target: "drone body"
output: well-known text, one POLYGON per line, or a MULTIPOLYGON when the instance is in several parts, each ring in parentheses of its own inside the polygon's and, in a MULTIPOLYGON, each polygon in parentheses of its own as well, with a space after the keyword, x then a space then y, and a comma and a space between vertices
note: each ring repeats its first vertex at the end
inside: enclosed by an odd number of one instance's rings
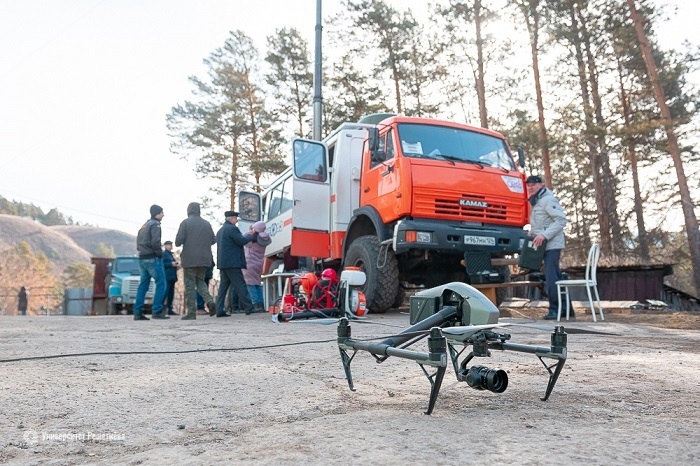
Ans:
POLYGON ((508 387, 508 377, 505 371, 480 365, 468 366, 475 357, 491 357, 491 350, 513 351, 534 354, 541 362, 549 374, 549 380, 543 401, 548 400, 567 357, 567 335, 563 327, 556 327, 551 335, 551 347, 539 347, 510 343, 510 334, 496 332, 509 324, 498 324, 499 310, 482 293, 467 284, 455 282, 419 292, 410 299, 410 322, 412 326, 399 333, 378 342, 371 342, 352 339, 348 318, 341 318, 338 325, 338 344, 349 388, 354 391, 350 365, 358 350, 367 351, 380 363, 391 356, 414 360, 418 363, 431 384, 430 398, 426 414, 432 413, 448 364, 448 353, 457 379, 464 382, 474 389, 502 393, 508 387), (428 335, 428 353, 406 349, 428 335), (460 361, 461 354, 470 346, 472 350, 460 361), (432 374, 428 373, 426 366, 436 368, 432 374), (549 366, 544 358, 556 360, 549 366), (347 353, 353 351, 352 357, 347 353))

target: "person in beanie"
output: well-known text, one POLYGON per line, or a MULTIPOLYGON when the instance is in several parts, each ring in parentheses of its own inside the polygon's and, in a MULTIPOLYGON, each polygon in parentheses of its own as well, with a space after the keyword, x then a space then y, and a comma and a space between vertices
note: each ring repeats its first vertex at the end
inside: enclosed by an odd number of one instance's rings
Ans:
POLYGON ((217 317, 226 317, 231 316, 225 310, 224 304, 229 286, 233 286, 238 299, 238 305, 247 315, 253 311, 253 306, 248 293, 242 270, 246 268, 246 259, 243 246, 257 239, 258 233, 253 231, 242 234, 236 225, 238 220, 238 212, 228 210, 225 214, 225 222, 216 234, 217 244, 217 263, 220 270, 220 283, 217 298, 217 317))
POLYGON ((250 226, 250 234, 257 232, 258 235, 256 240, 246 244, 245 249, 246 267, 242 271, 253 306, 255 312, 259 312, 264 311, 264 305, 263 292, 261 280, 266 247, 272 242, 270 235, 266 231, 266 224, 260 221, 250 226))
MULTIPOLYGON (((567 223, 567 218, 558 200, 550 190, 544 187, 542 177, 535 175, 527 177, 526 184, 529 204, 531 204, 530 221, 531 228, 530 235, 535 237, 532 242, 534 247, 539 247, 546 241, 544 260, 544 268, 546 288, 549 302, 549 312, 543 319, 552 320, 557 318, 558 308, 558 302, 556 281, 561 280, 560 261, 561 252, 565 245, 564 227, 567 223)), ((575 317, 572 311, 571 317, 575 317)))
POLYGON ((154 204, 150 208, 151 217, 140 229, 137 235, 137 248, 139 257, 140 279, 133 310, 134 320, 150 320, 142 314, 146 294, 150 285, 151 277, 155 282, 155 292, 152 307, 152 319, 168 319, 167 313, 162 312, 166 289, 166 282, 162 258, 161 235, 161 221, 164 215, 162 207, 154 204))
POLYGON ((181 222, 175 240, 175 245, 183 248, 180 257, 184 275, 184 286, 187 314, 181 318, 185 320, 191 320, 196 319, 196 309, 195 288, 204 299, 209 310, 210 316, 215 315, 216 311, 214 300, 209 292, 205 279, 207 268, 211 266, 213 259, 211 247, 217 240, 210 223, 200 216, 200 204, 192 201, 187 208, 188 218, 181 222))
POLYGON ((173 310, 174 293, 175 285, 178 279, 177 275, 177 271, 179 264, 175 259, 172 253, 173 245, 172 241, 166 241, 164 244, 164 248, 162 256, 167 286, 165 300, 165 306, 167 309, 167 315, 173 315, 177 314, 173 310))

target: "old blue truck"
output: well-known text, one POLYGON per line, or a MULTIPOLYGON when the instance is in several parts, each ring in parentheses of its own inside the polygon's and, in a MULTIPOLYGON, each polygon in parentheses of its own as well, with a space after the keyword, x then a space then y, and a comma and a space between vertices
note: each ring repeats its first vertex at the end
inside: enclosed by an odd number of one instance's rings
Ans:
MULTIPOLYGON (((118 256, 108 262, 108 272, 105 279, 105 283, 107 291, 107 313, 111 315, 120 314, 132 314, 140 279, 139 260, 137 256, 118 256)), ((152 304, 154 294, 155 284, 152 278, 146 295, 145 310, 149 310, 152 304)))

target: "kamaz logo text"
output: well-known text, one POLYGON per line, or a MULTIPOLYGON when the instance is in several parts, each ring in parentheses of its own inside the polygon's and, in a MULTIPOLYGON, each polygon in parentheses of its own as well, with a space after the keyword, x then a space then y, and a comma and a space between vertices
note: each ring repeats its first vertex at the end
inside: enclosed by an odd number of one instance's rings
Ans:
POLYGON ((466 199, 460 199, 459 201, 459 205, 469 207, 488 208, 488 204, 486 201, 482 201, 466 199))

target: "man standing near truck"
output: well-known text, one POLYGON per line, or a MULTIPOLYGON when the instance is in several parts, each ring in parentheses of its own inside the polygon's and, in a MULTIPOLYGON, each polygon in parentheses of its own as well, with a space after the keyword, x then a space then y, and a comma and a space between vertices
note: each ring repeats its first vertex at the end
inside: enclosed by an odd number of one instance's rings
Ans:
POLYGON ((150 208, 151 217, 140 229, 137 235, 137 248, 139 256, 140 279, 133 310, 134 320, 150 320, 142 314, 146 294, 150 285, 151 277, 155 282, 155 292, 152 307, 152 319, 169 319, 166 313, 162 312, 166 288, 165 276, 162 258, 161 233, 161 221, 164 215, 162 207, 154 204, 150 208))
POLYGON ((216 243, 216 237, 213 231, 211 224, 200 216, 200 204, 192 201, 187 208, 188 218, 181 222, 176 236, 175 245, 183 247, 180 257, 184 275, 185 296, 187 313, 181 320, 196 320, 196 309, 195 288, 205 300, 211 316, 216 313, 215 302, 208 290, 205 280, 206 270, 213 262, 211 246, 216 243))
MULTIPOLYGON (((558 302, 556 281, 562 279, 559 263, 562 249, 565 245, 564 227, 567 223, 567 218, 558 200, 550 190, 544 187, 542 178, 537 175, 530 175, 526 181, 528 199, 531 205, 530 221, 531 227, 530 234, 535 236, 532 242, 534 247, 539 247, 546 241, 544 260, 544 268, 546 287, 549 303, 549 312, 543 319, 552 320, 557 319, 558 307, 558 302)), ((573 311, 570 317, 575 317, 573 311)))

